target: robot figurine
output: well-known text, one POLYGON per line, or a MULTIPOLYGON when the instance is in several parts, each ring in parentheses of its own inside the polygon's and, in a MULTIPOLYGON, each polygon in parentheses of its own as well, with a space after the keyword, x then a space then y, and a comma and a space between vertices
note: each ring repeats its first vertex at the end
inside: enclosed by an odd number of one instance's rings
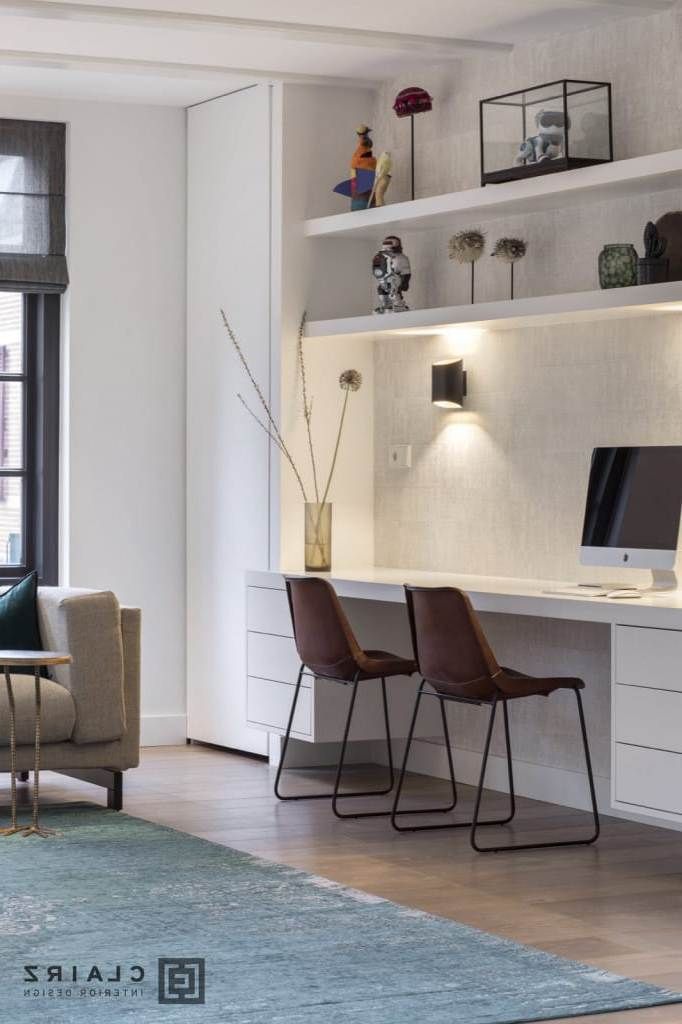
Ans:
POLYGON ((388 312, 401 312, 409 309, 403 298, 403 292, 408 290, 411 276, 411 269, 409 260, 403 252, 401 240, 397 236, 389 235, 383 241, 380 249, 373 258, 372 265, 372 270, 377 286, 377 304, 373 312, 381 314, 388 312))
POLYGON ((514 162, 515 167, 552 160, 562 159, 565 155, 565 137, 566 129, 571 129, 570 118, 566 118, 563 111, 547 111, 541 110, 535 116, 537 134, 526 139, 521 144, 514 162))

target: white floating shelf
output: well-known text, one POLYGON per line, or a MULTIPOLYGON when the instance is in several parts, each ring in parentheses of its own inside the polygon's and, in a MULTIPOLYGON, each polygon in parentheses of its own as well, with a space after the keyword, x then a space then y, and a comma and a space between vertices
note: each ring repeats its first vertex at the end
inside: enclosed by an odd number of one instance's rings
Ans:
POLYGON ((420 335, 437 334, 462 325, 479 328, 508 329, 529 326, 633 317, 652 314, 682 312, 682 280, 658 284, 556 295, 446 307, 412 310, 402 313, 375 314, 329 320, 309 321, 306 326, 306 336, 310 338, 388 335, 420 335))
POLYGON ((380 235, 405 231, 453 227, 461 224, 463 216, 475 215, 524 213, 547 210, 642 193, 646 194, 682 186, 682 150, 678 149, 569 171, 552 173, 534 178, 439 195, 362 211, 357 211, 306 220, 303 233, 308 237, 348 237, 377 239, 380 235))

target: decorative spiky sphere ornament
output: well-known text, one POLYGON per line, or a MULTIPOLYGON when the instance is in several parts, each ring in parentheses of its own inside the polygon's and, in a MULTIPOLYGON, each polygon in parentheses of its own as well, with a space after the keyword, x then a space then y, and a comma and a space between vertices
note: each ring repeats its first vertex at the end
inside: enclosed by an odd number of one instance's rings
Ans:
POLYGON ((527 245, 525 241, 519 238, 507 237, 503 237, 496 242, 491 255, 509 264, 514 264, 525 256, 527 251, 527 245))
POLYGON ((448 246, 449 258, 461 264, 475 262, 482 256, 485 248, 485 234, 476 228, 458 232, 450 238, 448 246))

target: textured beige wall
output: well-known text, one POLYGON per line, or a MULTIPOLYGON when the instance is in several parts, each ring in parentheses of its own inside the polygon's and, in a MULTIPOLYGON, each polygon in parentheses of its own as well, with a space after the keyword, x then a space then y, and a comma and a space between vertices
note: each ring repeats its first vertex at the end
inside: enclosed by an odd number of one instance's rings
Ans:
MULTIPOLYGON (((682 314, 625 321, 480 333, 465 329, 448 337, 381 340, 375 343, 375 524, 376 564, 485 574, 567 579, 597 579, 605 573, 578 568, 578 548, 590 452, 594 445, 682 443, 682 314), (430 405, 430 368, 433 360, 462 353, 470 377, 466 412, 449 414, 430 405), (395 443, 413 444, 412 470, 389 469, 387 447, 395 443)), ((682 67, 679 62, 680 6, 673 11, 520 48, 508 57, 462 61, 452 68, 414 70, 382 89, 374 116, 376 149, 392 149, 396 167, 390 200, 407 199, 407 123, 396 120, 390 108, 397 90, 409 84, 423 85, 435 96, 434 112, 418 118, 419 161, 416 187, 419 196, 479 185, 478 98, 566 76, 611 80, 614 87, 614 126, 616 159, 682 147, 682 67)), ((648 197, 589 205, 574 211, 460 225, 483 227, 491 242, 502 234, 519 233, 529 241, 529 254, 517 273, 517 296, 597 288, 597 253, 605 241, 632 241, 640 248, 644 221, 682 206, 682 189, 648 197)), ((587 680, 586 706, 597 774, 609 775, 609 633, 604 627, 487 615, 484 622, 500 660, 530 672, 581 675, 587 680)), ((582 770, 574 706, 561 695, 514 708, 512 726, 516 758, 532 763, 582 770)), ((468 302, 468 273, 447 261, 447 231, 403 236, 415 273, 408 301, 414 307, 468 302)), ((457 747, 481 750, 484 715, 459 706, 453 716, 457 747)), ((492 258, 479 262, 477 299, 506 298, 509 276, 492 258)))
MULTIPOLYGON (((487 332, 464 330, 438 338, 383 339, 375 343, 375 506, 376 562, 380 565, 558 579, 595 576, 576 566, 589 453, 598 444, 650 444, 682 441, 682 314, 626 321, 487 332), (464 354, 470 391, 464 413, 448 414, 430 405, 430 366, 436 358, 464 354), (413 469, 406 471, 389 469, 387 447, 395 442, 413 444, 413 469)), ((461 61, 449 72, 420 70, 383 88, 375 116, 377 148, 390 144, 399 170, 405 162, 395 141, 407 127, 390 112, 392 97, 409 81, 425 86, 435 95, 434 112, 420 116, 416 128, 426 143, 421 156, 430 173, 418 179, 419 191, 436 192, 478 184, 477 101, 480 97, 569 74, 613 81, 616 155, 622 157, 682 146, 682 69, 677 58, 681 18, 679 5, 673 12, 615 23, 612 28, 556 38, 500 57, 461 61)), ((502 234, 518 233, 527 239, 530 251, 515 273, 519 297, 597 288, 597 255, 604 242, 633 241, 641 251, 641 233, 646 220, 682 206, 682 189, 592 205, 568 211, 479 222, 491 243, 502 234)), ((447 231, 404 234, 404 244, 413 266, 413 285, 408 296, 412 308, 468 301, 469 272, 446 259, 447 231)), ((478 300, 506 298, 508 294, 508 269, 485 255, 477 268, 478 300)), ((400 197, 400 179, 391 199, 400 197)))

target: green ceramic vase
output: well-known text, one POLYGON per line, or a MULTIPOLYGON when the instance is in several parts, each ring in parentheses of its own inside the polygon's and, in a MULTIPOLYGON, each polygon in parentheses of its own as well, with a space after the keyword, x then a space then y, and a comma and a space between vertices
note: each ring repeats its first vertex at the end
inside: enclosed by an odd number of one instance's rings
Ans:
POLYGON ((599 255, 598 264, 600 285, 602 289, 633 286, 637 284, 637 267, 638 259, 636 251, 633 245, 628 243, 606 244, 599 255))

